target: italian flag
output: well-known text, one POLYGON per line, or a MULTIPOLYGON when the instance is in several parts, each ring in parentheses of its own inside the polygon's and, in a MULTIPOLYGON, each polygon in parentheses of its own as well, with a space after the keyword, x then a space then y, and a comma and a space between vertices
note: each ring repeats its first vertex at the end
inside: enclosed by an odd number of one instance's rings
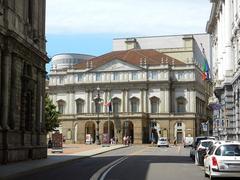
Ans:
POLYGON ((112 112, 112 103, 110 98, 104 105, 108 107, 109 112, 112 112))

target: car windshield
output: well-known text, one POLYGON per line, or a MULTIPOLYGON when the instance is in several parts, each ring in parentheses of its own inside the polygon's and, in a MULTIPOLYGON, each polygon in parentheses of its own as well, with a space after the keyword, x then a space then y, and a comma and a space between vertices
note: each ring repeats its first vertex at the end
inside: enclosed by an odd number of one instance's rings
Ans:
POLYGON ((240 156, 240 145, 236 144, 232 144, 230 145, 224 145, 220 147, 220 148, 222 152, 222 156, 240 156))
POLYGON ((167 141, 167 139, 161 138, 160 141, 167 141))
POLYGON ((205 147, 209 147, 209 146, 211 143, 211 141, 206 141, 208 142, 202 142, 202 146, 205 147))

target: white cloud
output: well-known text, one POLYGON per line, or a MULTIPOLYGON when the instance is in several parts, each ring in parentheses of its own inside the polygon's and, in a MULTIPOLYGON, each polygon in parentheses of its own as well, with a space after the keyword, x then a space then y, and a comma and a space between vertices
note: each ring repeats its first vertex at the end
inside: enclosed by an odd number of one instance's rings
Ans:
POLYGON ((205 30, 205 26, 210 14, 210 5, 209 0, 47 0, 47 17, 46 22, 47 30, 47 34, 86 34, 97 33, 126 34, 143 35, 164 34, 185 33, 202 32, 205 30))

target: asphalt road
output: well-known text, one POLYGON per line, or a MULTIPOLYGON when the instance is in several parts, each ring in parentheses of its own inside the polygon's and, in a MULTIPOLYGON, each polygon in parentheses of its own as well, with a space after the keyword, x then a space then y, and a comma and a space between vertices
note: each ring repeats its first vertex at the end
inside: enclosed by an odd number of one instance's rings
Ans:
POLYGON ((120 149, 92 157, 66 164, 60 167, 57 167, 20 177, 16 178, 18 180, 71 180, 105 180, 155 180, 186 180, 190 179, 197 180, 202 180, 206 179, 200 166, 195 166, 189 155, 189 148, 184 148, 181 146, 165 148, 163 147, 149 147, 149 145, 142 146, 131 146, 127 148, 120 149))

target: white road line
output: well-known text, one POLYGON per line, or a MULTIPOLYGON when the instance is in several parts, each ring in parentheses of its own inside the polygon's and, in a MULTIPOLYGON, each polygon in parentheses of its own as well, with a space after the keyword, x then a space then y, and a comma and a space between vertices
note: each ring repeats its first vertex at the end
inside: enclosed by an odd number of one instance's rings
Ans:
POLYGON ((128 157, 137 155, 138 153, 143 152, 146 148, 146 147, 136 152, 131 153, 126 156, 125 156, 114 161, 105 166, 100 169, 94 174, 93 175, 90 179, 91 180, 104 180, 104 179, 108 173, 111 169, 119 164, 128 158, 128 157))
POLYGON ((109 171, 114 167, 122 162, 128 158, 129 157, 125 157, 125 158, 121 160, 107 169, 103 174, 100 179, 100 180, 104 180, 109 171))
POLYGON ((101 173, 102 175, 104 171, 108 171, 108 168, 111 168, 120 163, 128 158, 129 157, 124 157, 120 158, 112 162, 105 166, 100 169, 94 174, 93 175, 90 179, 91 180, 98 180, 99 178, 100 176, 101 178, 101 173))

